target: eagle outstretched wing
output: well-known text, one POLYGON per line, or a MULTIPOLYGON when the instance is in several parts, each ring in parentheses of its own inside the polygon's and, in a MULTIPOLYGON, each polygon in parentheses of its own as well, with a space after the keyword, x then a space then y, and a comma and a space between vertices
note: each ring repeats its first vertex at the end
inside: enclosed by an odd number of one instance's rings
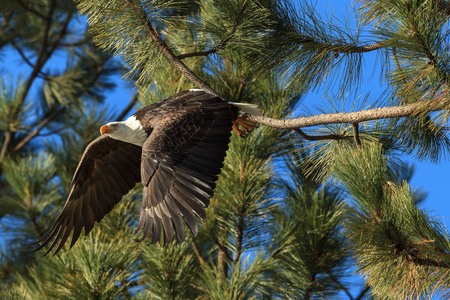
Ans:
POLYGON ((73 178, 71 190, 61 213, 43 234, 38 243, 42 243, 33 252, 52 242, 44 255, 48 254, 57 245, 54 255, 59 252, 73 230, 71 247, 75 244, 85 226, 85 236, 92 230, 95 221, 100 222, 105 215, 120 201, 122 197, 140 181, 140 161, 142 148, 136 145, 113 139, 107 136, 101 136, 90 143, 84 152, 73 178))

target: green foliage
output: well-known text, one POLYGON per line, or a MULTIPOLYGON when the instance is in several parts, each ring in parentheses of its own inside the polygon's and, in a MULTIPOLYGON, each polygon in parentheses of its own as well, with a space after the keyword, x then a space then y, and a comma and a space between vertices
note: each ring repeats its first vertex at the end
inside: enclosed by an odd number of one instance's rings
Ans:
POLYGON ((292 154, 286 161, 286 165, 290 172, 287 175, 290 180, 284 180, 282 184, 286 190, 286 195, 277 215, 276 221, 277 227, 276 242, 280 245, 276 258, 283 269, 278 280, 290 299, 308 298, 314 295, 320 298, 330 298, 342 289, 342 280, 347 275, 345 271, 346 264, 349 254, 346 248, 346 241, 342 233, 342 225, 345 215, 345 205, 339 191, 329 185, 322 186, 319 182, 299 171, 299 165, 310 157, 310 152, 300 149, 292 154))
POLYGON ((172 243, 165 247, 158 244, 142 247, 142 262, 140 266, 142 269, 142 274, 139 279, 142 284, 145 291, 143 295, 148 298, 155 299, 195 299, 199 293, 195 288, 198 284, 199 278, 199 268, 197 259, 193 250, 188 241, 179 245, 172 243))
POLYGON ((0 120, 0 130, 3 132, 10 130, 19 131, 24 129, 20 127, 24 124, 26 112, 29 107, 28 105, 24 105, 21 95, 23 92, 23 87, 21 82, 17 82, 15 85, 11 85, 7 86, 3 77, 0 81, 0 114, 2 117, 0 120))
POLYGON ((450 264, 446 254, 450 249, 450 242, 448 233, 438 221, 430 217, 422 210, 417 207, 411 189, 405 181, 400 182, 391 176, 396 174, 388 169, 387 159, 380 144, 367 144, 362 147, 351 151, 345 150, 345 160, 341 154, 337 170, 337 175, 343 182, 354 202, 349 209, 349 213, 346 223, 346 230, 354 251, 359 271, 365 274, 374 294, 382 298, 388 297, 401 299, 429 294, 434 289, 448 290, 447 274, 445 270, 450 264))

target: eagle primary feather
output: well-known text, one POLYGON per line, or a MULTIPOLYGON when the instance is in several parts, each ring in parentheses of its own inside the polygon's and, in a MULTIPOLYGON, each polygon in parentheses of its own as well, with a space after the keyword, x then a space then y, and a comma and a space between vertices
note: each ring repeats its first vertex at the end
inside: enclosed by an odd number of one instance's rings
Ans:
POLYGON ((137 230, 143 232, 142 240, 152 236, 152 243, 159 241, 162 233, 166 244, 170 242, 175 234, 179 243, 185 239, 184 220, 195 236, 199 232, 196 217, 204 219, 206 215, 205 209, 213 195, 215 184, 222 167, 230 139, 232 128, 240 134, 243 132, 234 128, 238 123, 246 129, 255 127, 241 118, 245 113, 260 114, 255 105, 227 102, 219 97, 201 90, 187 90, 179 93, 165 100, 143 108, 125 121, 108 123, 101 128, 102 135, 89 144, 84 153, 73 177, 71 190, 62 211, 40 239, 40 245, 35 251, 51 243, 44 256, 56 247, 54 254, 60 251, 73 230, 71 247, 75 244, 84 226, 86 236, 92 229, 95 222, 100 222, 103 218, 137 182, 141 181, 143 185, 143 203, 137 230))

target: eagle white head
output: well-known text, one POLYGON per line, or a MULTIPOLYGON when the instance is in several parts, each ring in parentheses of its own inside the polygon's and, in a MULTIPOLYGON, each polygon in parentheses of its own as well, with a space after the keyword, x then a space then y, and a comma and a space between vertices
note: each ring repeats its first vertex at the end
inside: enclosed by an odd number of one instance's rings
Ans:
POLYGON ((113 138, 125 142, 134 144, 142 147, 142 146, 147 138, 148 137, 139 120, 136 119, 135 116, 130 116, 126 121, 120 122, 111 122, 104 125, 100 128, 100 132, 103 136, 105 134, 113 138))

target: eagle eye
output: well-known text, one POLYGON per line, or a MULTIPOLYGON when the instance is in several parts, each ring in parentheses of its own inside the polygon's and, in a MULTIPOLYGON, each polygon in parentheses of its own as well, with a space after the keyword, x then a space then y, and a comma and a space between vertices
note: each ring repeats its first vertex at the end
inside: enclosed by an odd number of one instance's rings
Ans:
POLYGON ((113 127, 118 127, 118 124, 112 124, 113 127))

